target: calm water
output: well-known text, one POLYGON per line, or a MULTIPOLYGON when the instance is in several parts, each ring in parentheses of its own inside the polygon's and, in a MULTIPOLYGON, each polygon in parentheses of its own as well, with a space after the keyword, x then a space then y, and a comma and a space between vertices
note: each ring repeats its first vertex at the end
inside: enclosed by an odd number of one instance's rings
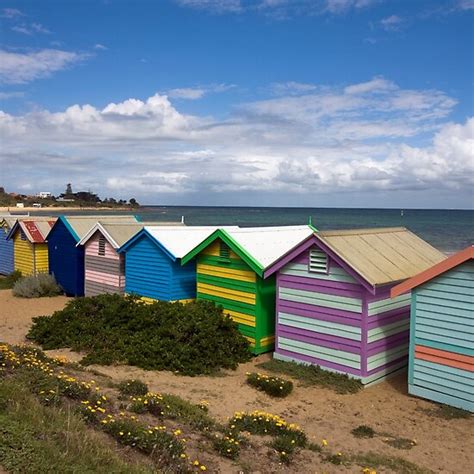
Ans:
MULTIPOLYGON (((185 215, 185 222, 189 225, 228 225, 251 226, 294 225, 307 223, 310 215, 314 226, 321 230, 330 229, 405 226, 433 245, 443 251, 450 252, 456 251, 474 243, 474 210, 404 210, 402 215, 400 209, 354 209, 332 208, 294 208, 202 207, 180 206, 147 206, 139 209, 136 213, 144 221, 178 221, 185 215)), ((99 211, 103 214, 120 213, 117 211, 99 211)), ((97 211, 75 213, 86 214, 97 214, 97 211)))

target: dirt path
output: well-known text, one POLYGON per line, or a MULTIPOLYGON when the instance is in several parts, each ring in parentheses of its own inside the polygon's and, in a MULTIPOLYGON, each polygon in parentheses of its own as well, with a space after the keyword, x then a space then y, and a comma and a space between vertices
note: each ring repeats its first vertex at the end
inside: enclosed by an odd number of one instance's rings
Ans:
MULTIPOLYGON (((296 382, 294 393, 282 400, 275 400, 246 385, 245 376, 246 371, 258 371, 256 364, 270 358, 269 354, 258 357, 221 377, 195 377, 177 376, 169 372, 146 371, 128 366, 91 366, 118 381, 128 378, 138 378, 146 382, 152 391, 173 393, 195 402, 207 399, 211 415, 224 422, 235 412, 258 409, 281 415, 289 421, 300 425, 316 443, 326 438, 332 451, 346 453, 363 453, 371 451, 392 456, 401 457, 436 472, 451 473, 470 473, 473 462, 472 443, 474 436, 474 418, 447 420, 429 415, 423 410, 436 408, 434 404, 407 395, 406 375, 401 375, 352 395, 339 395, 330 390, 314 387, 306 387, 296 382), (387 445, 382 436, 371 439, 355 439, 350 430, 360 425, 367 425, 378 431, 417 441, 411 450, 402 450, 387 445)), ((9 291, 0 291, 0 340, 13 344, 21 343, 34 315, 46 314, 62 307, 68 299, 61 297, 42 300, 23 300, 13 299, 9 291)), ((80 355, 67 350, 49 351, 53 355, 65 355, 74 362, 81 359, 80 355)), ((359 468, 342 469, 329 464, 324 467, 324 472, 361 472, 359 468)), ((307 466, 309 472, 321 472, 310 462, 307 466)))

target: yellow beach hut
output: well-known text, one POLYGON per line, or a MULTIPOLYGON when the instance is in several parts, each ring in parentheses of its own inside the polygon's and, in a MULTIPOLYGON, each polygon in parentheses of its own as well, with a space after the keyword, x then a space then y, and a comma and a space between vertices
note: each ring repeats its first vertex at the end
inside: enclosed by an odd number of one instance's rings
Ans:
POLYGON ((13 240, 14 248, 14 269, 20 271, 24 276, 35 275, 39 273, 47 273, 49 269, 48 260, 48 250, 46 238, 56 219, 51 217, 45 218, 33 218, 26 220, 27 219, 18 220, 12 228, 7 238, 13 240))

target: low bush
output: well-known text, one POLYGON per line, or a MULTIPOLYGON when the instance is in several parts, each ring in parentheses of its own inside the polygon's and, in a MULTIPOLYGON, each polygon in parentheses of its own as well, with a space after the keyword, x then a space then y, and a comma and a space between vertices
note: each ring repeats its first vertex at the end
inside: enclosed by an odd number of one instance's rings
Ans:
POLYGON ((55 312, 51 317, 43 316, 34 319, 28 338, 42 345, 44 349, 53 349, 69 347, 76 351, 85 351, 89 354, 82 360, 83 364, 101 364, 124 363, 150 370, 170 370, 180 374, 193 375, 214 373, 222 368, 235 369, 239 363, 248 361, 251 356, 248 347, 248 341, 239 332, 236 325, 229 316, 223 314, 222 309, 209 302, 199 301, 184 305, 180 303, 158 302, 151 304, 144 304, 135 297, 109 294, 90 298, 78 298, 69 302, 63 310, 55 312))
POLYGON ((297 447, 295 440, 290 436, 285 435, 281 435, 274 438, 270 445, 278 454, 280 461, 285 464, 289 465, 292 459, 296 452, 297 447))
POLYGON ((289 424, 279 416, 257 410, 250 413, 237 412, 229 422, 230 430, 241 431, 246 431, 252 434, 278 436, 285 436, 289 441, 294 440, 294 445, 298 447, 304 447, 307 442, 307 436, 296 424, 289 424))
POLYGON ((247 373, 247 383, 252 386, 266 393, 271 396, 281 398, 285 397, 291 393, 293 389, 293 382, 277 377, 273 377, 258 373, 247 373))
POLYGON ((118 385, 118 390, 122 396, 137 396, 146 395, 148 392, 148 388, 147 384, 139 380, 135 379, 130 379, 122 382, 118 385))
POLYGON ((62 293, 61 289, 56 282, 55 278, 53 276, 46 273, 39 273, 41 274, 25 277, 20 279, 15 282, 12 292, 15 297, 32 298, 57 296, 62 293))
POLYGON ((356 428, 355 428, 350 432, 357 438, 373 438, 376 434, 374 430, 370 427, 366 425, 361 425, 356 428))
POLYGON ((191 426, 200 430, 208 430, 216 424, 214 420, 207 414, 208 410, 206 405, 196 405, 175 395, 167 394, 159 394, 149 392, 144 397, 131 397, 131 403, 128 408, 131 411, 137 413, 143 413, 147 412, 157 417, 178 420, 186 423, 191 426))
POLYGON ((230 433, 222 436, 217 435, 213 442, 214 447, 217 452, 222 456, 233 460, 237 459, 240 453, 240 439, 238 435, 231 432, 230 433))
POLYGON ((325 370, 318 366, 309 365, 301 363, 281 361, 281 360, 272 359, 272 360, 261 363, 256 366, 268 371, 276 373, 282 373, 297 379, 303 384, 310 386, 321 386, 333 390, 337 393, 342 394, 352 394, 356 393, 362 389, 363 385, 359 380, 352 378, 345 374, 336 373, 325 370))
POLYGON ((16 270, 15 271, 5 276, 0 278, 0 289, 9 289, 13 288, 14 284, 22 277, 21 271, 16 270))

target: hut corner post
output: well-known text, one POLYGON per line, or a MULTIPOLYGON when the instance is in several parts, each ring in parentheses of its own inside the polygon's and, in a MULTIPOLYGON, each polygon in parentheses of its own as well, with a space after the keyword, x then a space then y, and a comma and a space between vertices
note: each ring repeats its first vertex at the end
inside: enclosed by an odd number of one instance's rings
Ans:
POLYGON ((415 347, 416 325, 416 290, 411 292, 410 320, 409 350, 408 359, 408 390, 410 394, 410 389, 413 383, 414 377, 414 367, 415 347))
POLYGON ((274 354, 278 352, 279 330, 279 314, 280 306, 279 293, 280 277, 280 273, 279 270, 276 274, 275 281, 276 282, 275 287, 275 330, 274 349, 273 356, 274 358, 274 354))
POLYGON ((360 355, 361 359, 361 363, 360 367, 362 380, 363 379, 368 376, 368 292, 365 292, 362 303, 361 326, 361 351, 360 355))

